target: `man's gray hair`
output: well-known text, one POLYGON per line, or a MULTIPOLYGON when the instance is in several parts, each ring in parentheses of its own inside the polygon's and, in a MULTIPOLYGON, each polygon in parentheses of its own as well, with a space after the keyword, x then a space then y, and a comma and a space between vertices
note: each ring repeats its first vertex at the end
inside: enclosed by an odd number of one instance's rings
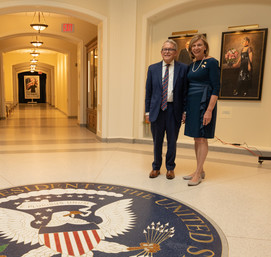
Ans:
POLYGON ((178 46, 177 44, 174 40, 170 39, 167 39, 163 44, 162 49, 165 43, 169 43, 175 46, 174 47, 174 48, 177 52, 178 48, 177 50, 178 46))

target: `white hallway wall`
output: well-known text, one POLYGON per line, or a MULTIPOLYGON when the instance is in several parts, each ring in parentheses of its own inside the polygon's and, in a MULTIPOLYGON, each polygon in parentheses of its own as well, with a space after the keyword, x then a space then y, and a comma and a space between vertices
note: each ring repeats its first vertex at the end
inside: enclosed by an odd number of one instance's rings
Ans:
MULTIPOLYGON (((220 60, 220 56, 222 32, 228 31, 228 26, 250 24, 259 24, 261 28, 271 28, 271 22, 270 18, 271 8, 271 1, 222 1, 200 1, 185 1, 168 1, 164 5, 164 15, 162 10, 163 6, 154 7, 149 4, 153 1, 147 1, 149 5, 141 3, 149 11, 145 15, 149 17, 149 32, 147 36, 147 48, 149 48, 145 53, 147 57, 145 61, 147 65, 161 60, 160 50, 163 42, 170 36, 172 32, 177 31, 196 29, 201 33, 207 33, 208 41, 210 45, 210 55, 220 60), (176 6, 169 12, 165 9, 176 6), (185 2, 182 9, 179 2, 185 2), (194 2, 199 4, 192 4, 194 2)), ((270 32, 267 39, 267 44, 263 84, 262 97, 262 101, 239 101, 219 100, 218 105, 219 106, 216 136, 227 142, 238 143, 246 143, 250 146, 255 146, 260 149, 270 151, 271 149, 271 117, 270 113, 271 105, 271 88, 269 85, 271 80, 270 67, 271 54, 270 43, 270 32), (230 111, 230 117, 224 118, 221 114, 223 110, 230 111)), ((193 143, 193 140, 183 135, 183 131, 184 127, 182 127, 179 138, 179 142, 193 143)), ((137 89, 142 100, 137 106, 144 105, 143 99, 144 89, 137 89)), ((143 115, 144 109, 138 114, 139 120, 143 115)), ((139 68, 138 75, 144 73, 143 69, 139 68)), ((140 83, 143 84, 143 78, 140 83)))
MULTIPOLYGON (((235 3, 216 6, 197 7, 190 10, 173 16, 153 24, 153 29, 152 36, 153 46, 151 50, 151 60, 156 61, 161 59, 159 53, 162 42, 174 31, 179 31, 193 29, 198 29, 200 33, 207 33, 208 41, 210 45, 210 54, 220 61, 221 39, 223 31, 228 31, 228 26, 247 24, 259 24, 261 28, 271 28, 271 23, 270 18, 271 8, 271 4, 242 4, 235 3)), ((240 101, 218 100, 218 117, 216 135, 220 138, 228 142, 242 143, 245 142, 251 146, 256 146, 271 147, 271 136, 269 132, 271 129, 271 115, 268 115, 270 108, 271 88, 269 85, 271 80, 270 67, 270 32, 267 43, 265 68, 263 82, 262 101, 240 101), (230 112, 229 117, 225 118, 220 114, 224 109, 230 112)), ((183 137, 181 139, 188 139, 183 137)))

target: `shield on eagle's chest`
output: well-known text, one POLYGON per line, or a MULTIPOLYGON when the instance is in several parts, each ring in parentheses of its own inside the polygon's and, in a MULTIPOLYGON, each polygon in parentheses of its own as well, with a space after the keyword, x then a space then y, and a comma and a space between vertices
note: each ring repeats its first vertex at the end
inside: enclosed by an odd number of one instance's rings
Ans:
POLYGON ((57 232, 53 233, 40 233, 39 236, 41 243, 51 249, 60 253, 66 254, 72 256, 80 256, 90 251, 98 245, 101 240, 101 230, 84 230, 82 231, 57 232))

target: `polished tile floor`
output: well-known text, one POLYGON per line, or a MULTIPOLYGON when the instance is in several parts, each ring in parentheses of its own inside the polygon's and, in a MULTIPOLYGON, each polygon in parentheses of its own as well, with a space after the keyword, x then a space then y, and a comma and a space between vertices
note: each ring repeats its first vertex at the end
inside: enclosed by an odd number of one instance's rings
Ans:
POLYGON ((206 180, 197 187, 188 187, 182 176, 195 169, 194 153, 192 149, 178 148, 176 163, 176 177, 173 181, 165 179, 165 170, 162 168, 162 175, 155 179, 149 179, 148 174, 151 168, 152 156, 152 144, 106 143, 99 142, 94 135, 84 127, 77 126, 75 119, 69 119, 61 112, 47 105, 26 104, 17 106, 7 120, 0 120, 0 164, 0 189, 29 184, 57 182, 87 182, 106 183, 133 187, 165 195, 190 205, 204 213, 220 227, 228 240, 230 257, 264 257, 271 256, 271 192, 270 188, 271 174, 271 161, 264 161, 262 165, 258 164, 257 157, 250 155, 232 154, 220 152, 209 152, 205 167, 206 173, 206 180))

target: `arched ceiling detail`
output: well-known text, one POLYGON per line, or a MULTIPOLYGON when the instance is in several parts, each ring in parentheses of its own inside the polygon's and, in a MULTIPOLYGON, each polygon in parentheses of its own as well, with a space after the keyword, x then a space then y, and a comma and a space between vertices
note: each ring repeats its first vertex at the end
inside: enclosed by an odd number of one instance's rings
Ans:
POLYGON ((256 0, 258 1, 252 0, 177 0, 173 1, 167 1, 165 4, 153 9, 149 12, 145 16, 149 21, 154 22, 160 21, 169 17, 173 16, 177 14, 184 13, 189 11, 211 7, 227 5, 242 4, 256 4, 271 5, 271 1, 269 0, 256 0))
MULTIPOLYGON (((38 4, 37 6, 37 1, 33 0, 26 1, 20 0, 15 2, 11 1, 0 3, 0 15, 24 12, 33 12, 37 11, 67 15, 85 21, 94 25, 98 25, 102 21, 106 19, 104 15, 95 11, 94 12, 95 7, 93 3, 93 5, 90 3, 94 1, 89 0, 89 6, 93 6, 93 9, 85 8, 78 6, 75 0, 74 4, 60 3, 55 1, 43 0, 39 0, 38 4)), ((100 0, 100 2, 104 2, 104 7, 109 2, 106 0, 100 0)), ((102 5, 99 3, 98 7, 102 5)), ((107 8, 102 8, 105 9, 107 8)))
POLYGON ((92 12, 88 12, 88 15, 85 14, 87 11, 75 6, 66 6, 63 8, 56 7, 56 3, 48 1, 44 2, 44 6, 41 5, 43 1, 39 1, 39 6, 33 5, 29 6, 29 1, 21 5, 17 5, 20 1, 16 3, 9 2, 9 7, 3 7, 4 3, 0 3, 0 23, 5 24, 0 31, 0 49, 4 52, 22 49, 28 50, 29 49, 34 49, 30 42, 37 37, 45 43, 39 49, 50 49, 62 53, 67 53, 73 44, 75 47, 78 43, 82 43, 84 45, 96 38, 97 38, 97 24, 99 24, 104 17, 99 14, 92 12), (35 11, 42 11, 46 22, 48 24, 48 28, 40 33, 34 30, 30 25, 33 21, 35 11), (74 25, 74 32, 66 33, 61 30, 62 23, 70 23, 74 25))
MULTIPOLYGON (((0 47, 2 52, 7 52, 21 49, 25 49, 27 53, 31 51, 35 48, 30 43, 34 38, 35 37, 27 34, 19 34, 15 36, 13 35, 3 38, 0 39, 0 47)), ((39 38, 39 40, 41 39, 44 43, 41 48, 37 48, 37 50, 41 51, 45 49, 50 50, 51 50, 63 53, 67 53, 70 51, 69 49, 76 47, 77 43, 79 42, 68 40, 64 37, 57 36, 53 35, 43 35, 43 36, 39 38)))

